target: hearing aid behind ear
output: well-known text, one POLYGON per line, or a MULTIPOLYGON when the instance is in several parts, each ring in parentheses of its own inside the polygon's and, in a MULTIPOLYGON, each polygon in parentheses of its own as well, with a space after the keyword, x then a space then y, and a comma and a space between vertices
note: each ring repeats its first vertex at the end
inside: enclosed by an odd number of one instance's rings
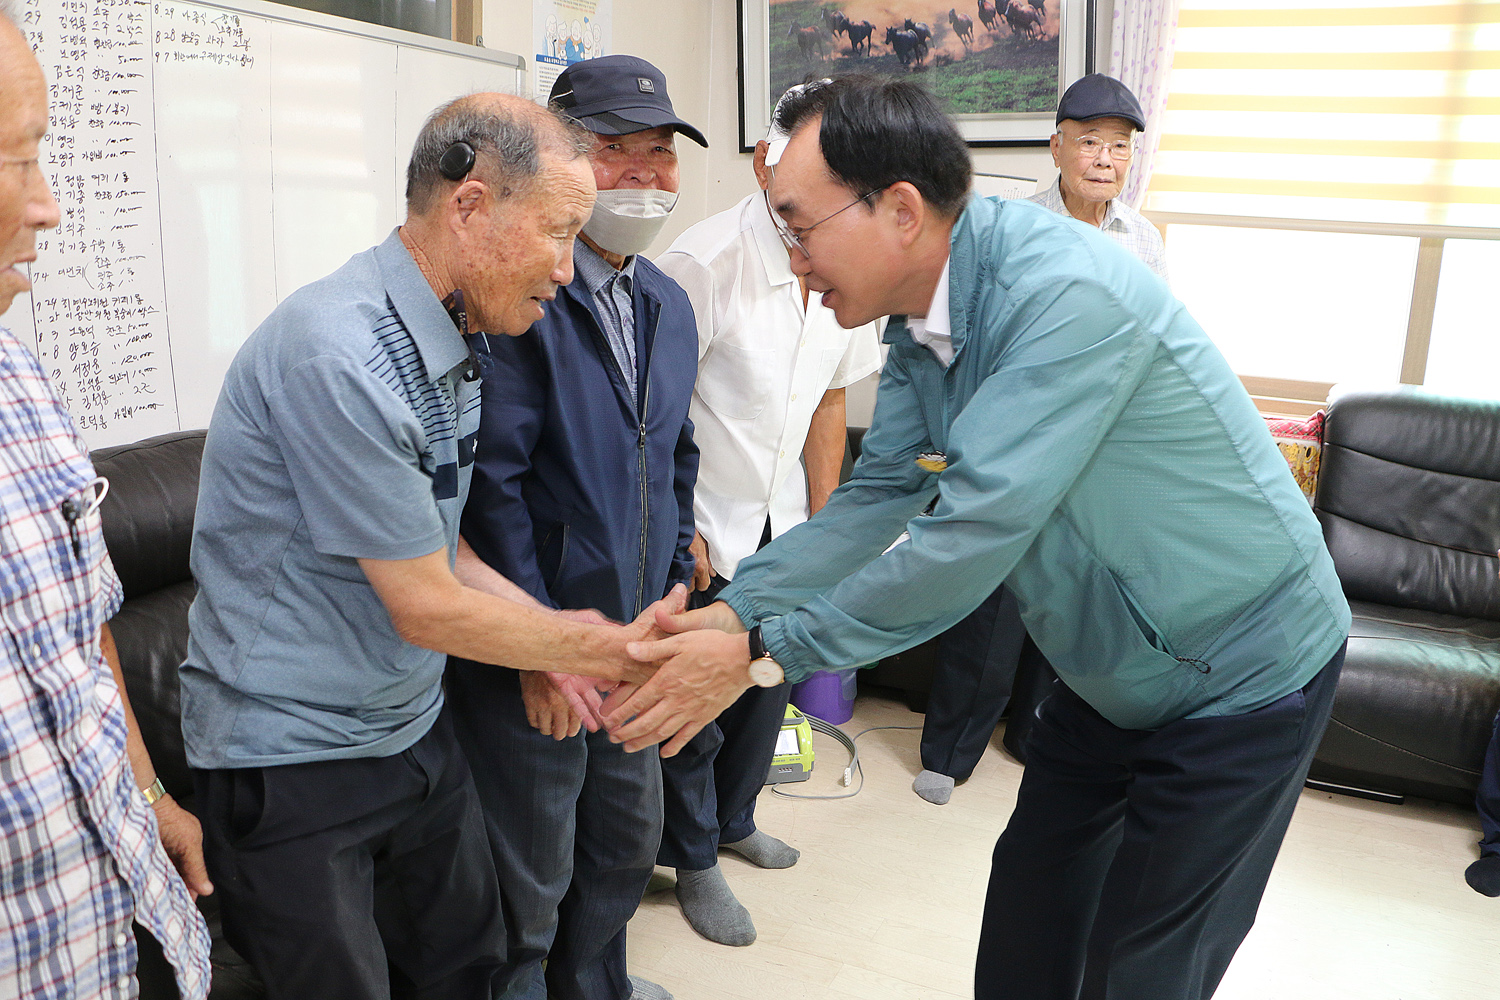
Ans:
POLYGON ((440 158, 438 166, 442 175, 452 181, 462 180, 472 169, 475 163, 476 155, 472 146, 466 142, 460 141, 450 145, 440 158))

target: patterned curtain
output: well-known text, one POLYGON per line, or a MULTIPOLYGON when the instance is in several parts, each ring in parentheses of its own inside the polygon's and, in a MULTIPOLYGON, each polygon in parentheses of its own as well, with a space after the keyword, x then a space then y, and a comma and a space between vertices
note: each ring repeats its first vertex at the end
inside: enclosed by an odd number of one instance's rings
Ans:
POLYGON ((1146 131, 1121 196, 1128 205, 1138 208, 1142 202, 1150 180, 1161 133, 1161 126, 1168 95, 1167 87, 1173 58, 1180 0, 1115 0, 1113 15, 1110 73, 1126 85, 1137 97, 1146 115, 1146 131))

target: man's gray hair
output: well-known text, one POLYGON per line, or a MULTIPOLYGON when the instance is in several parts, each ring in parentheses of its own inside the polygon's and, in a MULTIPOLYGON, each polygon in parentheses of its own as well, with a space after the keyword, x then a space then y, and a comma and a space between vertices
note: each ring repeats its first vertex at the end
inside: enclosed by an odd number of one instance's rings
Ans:
POLYGON ((454 182, 443 176, 439 162, 448 148, 461 141, 473 148, 477 157, 471 173, 489 182, 500 200, 526 191, 541 168, 544 151, 569 161, 588 152, 592 137, 572 119, 535 105, 497 101, 484 95, 470 95, 441 106, 430 115, 416 139, 407 172, 406 200, 409 214, 418 215, 430 209, 438 193, 454 182))
POLYGON ((0 17, 14 26, 20 28, 17 20, 14 0, 0 0, 0 17))

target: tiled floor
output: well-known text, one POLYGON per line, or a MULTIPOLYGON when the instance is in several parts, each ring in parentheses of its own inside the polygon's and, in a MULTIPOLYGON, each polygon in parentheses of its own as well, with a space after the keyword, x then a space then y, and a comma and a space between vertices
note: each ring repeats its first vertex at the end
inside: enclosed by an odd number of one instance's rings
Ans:
MULTIPOLYGON (((727 948, 699 938, 684 921, 671 891, 649 894, 630 927, 631 971, 663 983, 680 1000, 944 1000, 971 996, 971 968, 992 844, 1012 808, 1022 769, 1000 751, 998 735, 970 781, 943 808, 924 803, 909 790, 918 766, 916 731, 877 731, 859 740, 867 784, 859 796, 841 801, 797 801, 763 792, 758 809, 759 826, 802 850, 800 864, 785 871, 761 871, 725 853, 721 861, 731 885, 755 918, 760 939, 747 948, 727 948)), ((1477 826, 1473 812, 1421 801, 1395 807, 1305 790, 1255 926, 1216 996, 1220 1000, 1491 1000, 1500 999, 1500 900, 1483 898, 1463 884, 1462 870, 1476 855, 1477 826)), ((847 754, 833 740, 819 736, 814 777, 792 789, 809 794, 835 794, 847 754)), ((895 701, 865 695, 846 731, 878 725, 920 725, 922 719, 895 701)))

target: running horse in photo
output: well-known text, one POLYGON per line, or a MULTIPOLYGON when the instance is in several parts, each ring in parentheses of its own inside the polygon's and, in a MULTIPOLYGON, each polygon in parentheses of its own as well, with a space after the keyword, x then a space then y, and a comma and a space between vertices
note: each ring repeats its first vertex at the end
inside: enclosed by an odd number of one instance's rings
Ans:
POLYGON ((973 39, 973 20, 967 14, 958 14, 954 8, 950 8, 949 15, 949 20, 955 34, 966 47, 972 47, 973 39))
POLYGON ((817 26, 797 27, 795 24, 789 27, 787 36, 796 40, 803 59, 809 61, 816 55, 820 58, 826 58, 826 41, 823 29, 817 26))
POLYGON ((850 43, 852 55, 858 56, 862 45, 866 58, 870 55, 871 45, 876 26, 867 19, 857 23, 850 21, 846 23, 845 33, 850 43))
POLYGON ((1041 36, 1042 17, 1035 8, 1028 3, 1018 3, 1014 0, 1008 0, 1003 12, 1003 16, 1009 25, 1014 36, 1035 40, 1041 36))
POLYGON ((998 16, 996 5, 989 0, 978 0, 978 16, 985 29, 992 32, 997 31, 996 24, 998 16))
POLYGON ((914 61, 919 67, 925 54, 925 49, 916 33, 897 26, 887 27, 885 43, 891 47, 903 66, 910 69, 914 61))

